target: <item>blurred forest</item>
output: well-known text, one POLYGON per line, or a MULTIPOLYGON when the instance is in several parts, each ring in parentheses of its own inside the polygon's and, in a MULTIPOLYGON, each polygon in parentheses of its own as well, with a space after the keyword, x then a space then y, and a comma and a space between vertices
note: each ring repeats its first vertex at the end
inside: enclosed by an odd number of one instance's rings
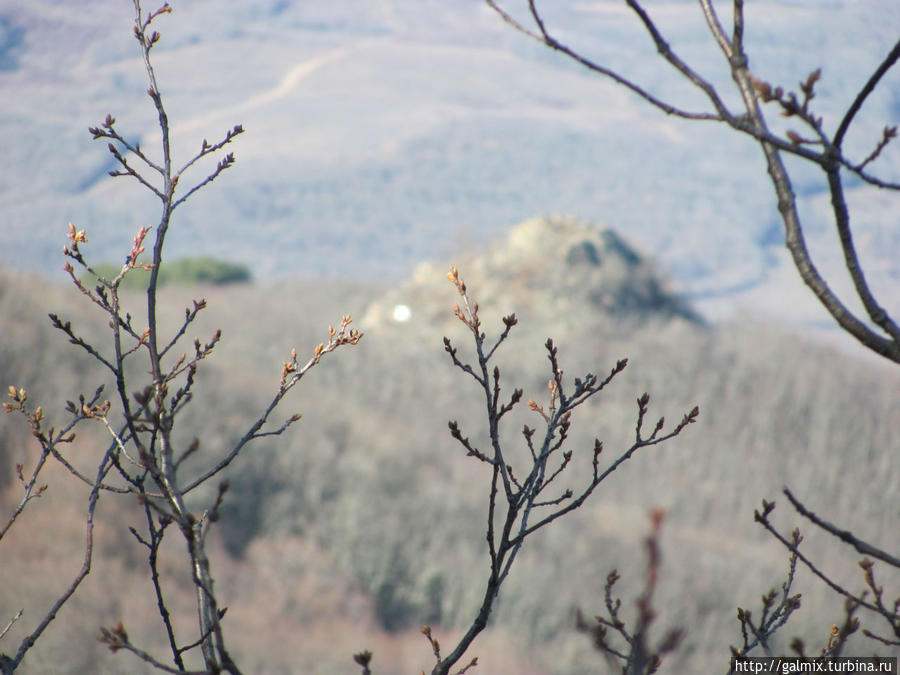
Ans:
MULTIPOLYGON (((525 223, 483 249, 453 258, 480 307, 487 332, 500 332, 502 316, 514 311, 520 321, 498 358, 505 382, 539 401, 545 399, 549 370, 543 343, 552 335, 567 376, 607 372, 620 357, 630 359, 625 373, 575 415, 570 447, 590 447, 598 435, 611 457, 633 437, 635 398, 648 391, 652 415, 674 420, 696 403, 702 411, 697 425, 664 446, 642 449, 575 513, 533 538, 502 591, 491 628, 473 648, 481 673, 532 675, 597 673, 604 661, 573 627, 576 608, 590 616, 602 610, 604 581, 614 567, 623 577, 617 589, 629 611, 645 574, 641 542, 649 528, 647 513, 657 505, 666 509, 657 631, 679 624, 688 630, 683 646, 665 662, 663 673, 725 672, 731 644, 740 642, 736 606, 758 608, 760 595, 783 583, 788 555, 752 519, 762 498, 779 502, 785 484, 814 511, 822 511, 876 546, 895 547, 900 487, 900 466, 893 460, 900 435, 900 373, 884 363, 858 359, 746 317, 708 326, 668 286, 661 270, 613 231, 567 218, 543 218, 525 223)), ((457 298, 443 263, 422 263, 405 283, 296 281, 163 288, 163 330, 176 323, 192 299, 207 298, 209 308, 192 328, 202 339, 221 326, 224 340, 198 376, 197 398, 181 422, 185 443, 198 436, 202 453, 216 453, 237 435, 277 381, 285 353, 315 347, 338 312, 352 313, 366 336, 357 348, 320 365, 289 402, 304 418, 291 433, 248 448, 228 471, 231 484, 215 543, 217 581, 237 661, 250 673, 353 673, 352 653, 372 649, 375 673, 417 672, 429 663, 430 648, 418 631, 425 622, 447 639, 465 628, 481 598, 486 468, 469 458, 447 432, 447 420, 456 418, 474 443, 483 439, 479 394, 452 366, 440 343, 446 334, 464 351, 471 348, 451 310, 457 298), (409 321, 396 321, 391 311, 398 305, 409 307, 409 321)), ((95 570, 25 661, 24 673, 141 673, 144 664, 95 642, 99 627, 122 619, 144 646, 165 648, 141 550, 125 527, 126 499, 100 500, 95 570)), ((75 321, 89 338, 103 335, 105 318, 72 290, 26 274, 0 271, 0 379, 3 385, 25 382, 50 419, 80 393, 92 393, 101 382, 96 368, 48 324, 47 311, 75 321)), ((48 493, 26 511, 4 558, 0 605, 10 615, 23 605, 42 612, 80 563, 84 521, 78 484, 53 467, 48 493)), ((843 615, 842 603, 801 570, 795 587, 804 600, 781 637, 823 641, 843 615)), ((5 418, 0 423, 0 498, 7 509, 18 499, 13 468, 36 451, 24 424, 5 418)), ((852 590, 864 586, 855 558, 812 529, 802 547, 852 590)), ((173 614, 190 623, 190 580, 174 546, 162 568, 185 589, 184 608, 173 594, 173 614)), ((107 441, 84 434, 70 451, 74 462, 92 460, 107 441)), ((520 429, 535 413, 522 409, 503 429, 507 447, 522 446, 520 429)), ((803 524, 793 511, 780 507, 772 516, 784 529, 803 524)), ((145 299, 136 293, 124 296, 137 308, 145 299)), ((860 655, 875 649, 857 637, 860 655)), ((880 582, 895 589, 900 579, 885 577, 880 582)))

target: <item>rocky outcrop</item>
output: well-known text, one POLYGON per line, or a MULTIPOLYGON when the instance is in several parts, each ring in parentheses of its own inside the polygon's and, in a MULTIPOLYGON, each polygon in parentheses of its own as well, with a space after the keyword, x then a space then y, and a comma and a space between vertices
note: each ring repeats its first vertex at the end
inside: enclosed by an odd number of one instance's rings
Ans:
POLYGON ((482 310, 498 317, 515 312, 520 319, 536 324, 597 320, 606 323, 611 319, 633 325, 647 320, 679 318, 693 322, 700 320, 686 302, 668 289, 657 267, 634 249, 615 231, 569 217, 544 217, 527 221, 513 228, 506 238, 480 251, 442 265, 428 261, 417 266, 411 279, 392 290, 371 305, 362 321, 362 329, 379 332, 401 324, 408 324, 443 328, 456 321, 449 309, 459 299, 445 277, 450 263, 456 266, 482 310))

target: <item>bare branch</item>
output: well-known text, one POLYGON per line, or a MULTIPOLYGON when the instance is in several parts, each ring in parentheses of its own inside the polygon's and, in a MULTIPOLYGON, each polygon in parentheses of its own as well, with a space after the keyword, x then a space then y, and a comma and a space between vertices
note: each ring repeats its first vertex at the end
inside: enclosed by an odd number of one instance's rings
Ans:
POLYGON ((473 456, 492 467, 489 488, 486 538, 491 565, 481 607, 469 628, 449 654, 441 658, 436 642, 431 637, 437 663, 432 671, 432 675, 448 675, 452 666, 460 660, 472 642, 486 626, 495 600, 528 536, 582 505, 600 483, 639 448, 664 442, 678 434, 700 414, 696 408, 685 416, 675 428, 660 437, 663 419, 648 438, 641 437, 641 424, 649 399, 646 395, 640 399, 636 442, 604 472, 600 472, 598 463, 602 445, 596 440, 592 454, 593 473, 586 486, 577 490, 563 488, 554 496, 545 494, 572 464, 573 451, 564 449, 572 422, 572 411, 605 388, 627 365, 627 360, 620 359, 602 382, 592 373, 574 379, 573 393, 569 396, 557 348, 549 338, 545 345, 551 373, 547 386, 549 400, 545 406, 530 398, 529 409, 540 415, 545 426, 540 448, 534 443, 535 429, 524 426, 522 432, 532 463, 523 480, 516 479, 500 442, 499 426, 502 418, 523 396, 522 390, 516 388, 508 404, 502 404, 500 370, 496 366, 489 373, 488 362, 515 322, 512 316, 504 319, 505 329, 493 348, 486 353, 483 347, 486 339, 478 314, 478 303, 471 299, 467 287, 454 266, 447 276, 463 300, 463 308, 454 305, 454 315, 472 332, 478 364, 462 364, 446 337, 444 342, 454 366, 473 376, 484 395, 488 434, 491 440, 491 449, 488 453, 478 449, 463 435, 456 421, 449 422, 450 435, 473 456), (549 462, 560 453, 561 457, 553 467, 549 462))
MULTIPOLYGON (((765 509, 761 512, 755 510, 754 519, 759 523, 786 548, 794 554, 814 575, 818 577, 835 592, 844 597, 855 602, 869 610, 877 612, 879 608, 848 591, 834 581, 823 572, 807 557, 799 549, 799 544, 802 539, 796 536, 789 542, 771 523, 768 518, 771 508, 765 509)), ((764 505, 774 508, 774 504, 765 502, 764 505)))
POLYGON ((71 597, 90 572, 93 553, 93 532, 95 508, 99 499, 100 489, 104 478, 112 466, 110 459, 112 451, 110 449, 100 463, 94 483, 89 496, 85 520, 85 540, 83 561, 81 567, 66 589, 55 601, 34 630, 22 640, 16 654, 12 659, 14 668, 21 663, 27 653, 55 618, 63 606, 71 597))
POLYGON ((856 256, 838 171, 843 166, 871 185, 900 191, 900 184, 883 180, 864 171, 893 137, 892 127, 887 127, 881 141, 865 160, 856 164, 842 155, 841 143, 854 117, 888 70, 900 59, 900 41, 896 44, 871 76, 845 114, 832 141, 822 128, 822 119, 813 114, 810 103, 814 95, 813 87, 821 72, 816 70, 801 86, 801 96, 759 81, 749 69, 743 42, 744 24, 743 0, 734 0, 732 36, 727 35, 711 0, 699 0, 700 7, 712 35, 730 66, 733 79, 743 100, 746 115, 735 115, 728 110, 715 87, 675 53, 642 4, 636 0, 625 0, 650 36, 662 58, 709 99, 715 113, 690 113, 656 98, 620 74, 593 61, 580 52, 561 43, 553 37, 534 0, 528 0, 528 9, 538 31, 529 29, 493 0, 485 0, 486 4, 516 30, 630 90, 658 109, 681 118, 724 122, 737 131, 755 138, 763 150, 785 228, 785 243, 801 278, 840 327, 869 349, 900 364, 900 330, 871 293, 856 256), (886 333, 888 338, 873 330, 849 310, 818 271, 807 248, 790 178, 780 156, 783 151, 816 164, 827 174, 832 195, 836 224, 849 270, 859 296, 872 322, 886 333), (758 97, 765 101, 777 101, 786 115, 797 116, 814 131, 815 137, 809 140, 792 130, 783 138, 771 133, 758 104, 758 97), (821 151, 810 149, 811 143, 821 147, 821 151))
POLYGON ((855 117, 861 109, 868 97, 872 94, 883 77, 897 62, 900 57, 900 40, 898 40, 861 89, 844 115, 834 135, 833 142, 836 148, 840 148, 847 133, 855 117))
POLYGON ((824 520, 808 509, 793 495, 789 488, 785 487, 783 491, 797 512, 819 527, 852 546, 860 553, 880 560, 900 570, 900 559, 873 546, 855 536, 851 531, 842 529, 824 520))
POLYGON ((521 33, 563 54, 591 70, 612 80, 630 90, 649 103, 667 114, 687 119, 721 121, 720 114, 704 112, 693 112, 681 109, 666 102, 654 96, 641 87, 613 71, 589 59, 583 55, 563 44, 548 34, 546 38, 542 35, 529 30, 523 25, 517 21, 494 0, 485 0, 486 4, 496 12, 508 23, 521 33))

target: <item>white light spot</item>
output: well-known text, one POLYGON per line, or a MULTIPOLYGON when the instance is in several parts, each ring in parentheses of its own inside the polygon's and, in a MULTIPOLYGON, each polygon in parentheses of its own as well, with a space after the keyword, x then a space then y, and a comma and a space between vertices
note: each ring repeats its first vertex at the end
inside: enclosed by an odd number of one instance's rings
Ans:
POLYGON ((409 306, 405 304, 397 304, 393 310, 393 317, 394 321, 399 322, 406 322, 410 320, 411 316, 411 310, 409 306))

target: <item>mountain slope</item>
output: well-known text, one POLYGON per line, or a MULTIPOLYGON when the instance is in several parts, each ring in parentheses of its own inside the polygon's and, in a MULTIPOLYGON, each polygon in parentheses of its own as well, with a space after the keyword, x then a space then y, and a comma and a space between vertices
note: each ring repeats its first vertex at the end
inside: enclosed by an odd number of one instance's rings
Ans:
MULTIPOLYGON (((521 321, 497 356, 507 394, 515 385, 540 402, 546 397, 547 363, 543 342, 554 336, 567 378, 608 370, 618 358, 629 357, 629 366, 601 397, 577 412, 569 442, 576 470, 597 435, 606 444, 602 460, 610 463, 634 435, 635 399, 646 390, 652 395, 651 416, 674 420, 698 403, 701 419, 673 443, 639 453, 611 476, 584 507, 528 542, 500 597, 494 628, 474 650, 490 673, 521 673, 524 654, 537 675, 594 673, 602 660, 572 628, 572 609, 601 612, 606 574, 618 567, 625 607, 638 592, 644 571, 640 542, 651 507, 667 509, 659 592, 660 626, 686 625, 688 640, 665 672, 707 672, 721 669, 738 637, 735 606, 755 608, 760 595, 784 579, 787 555, 751 521, 761 499, 777 499, 779 524, 788 529, 798 522, 778 495, 787 483, 812 509, 890 551, 896 548, 895 508, 900 480, 894 450, 900 431, 899 376, 746 320, 712 328, 690 320, 690 309, 666 291, 658 270, 619 235, 571 219, 542 219, 523 224, 506 238, 456 258, 489 334, 497 335, 503 315, 515 310, 521 321)), ((160 311, 176 326, 192 296, 208 298, 194 331, 203 337, 222 327, 225 340, 199 372, 194 401, 183 413, 181 442, 201 438, 201 453, 219 456, 276 388, 282 361, 293 347, 308 354, 341 314, 366 315, 364 341, 314 370, 288 403, 305 417, 288 435, 249 447, 232 468, 214 563, 241 662, 283 673, 306 665, 322 673, 345 673, 352 652, 371 647, 384 672, 406 672, 425 665, 431 656, 416 628, 431 621, 447 643, 469 620, 483 590, 486 469, 448 437, 446 422, 455 418, 474 443, 485 443, 482 395, 443 352, 442 337, 449 334, 464 358, 473 350, 451 308, 459 299, 442 266, 422 265, 414 278, 391 289, 317 282, 283 282, 239 288, 169 289, 164 292, 160 311), (403 301, 413 309, 408 322, 383 317, 403 301)), ((62 613, 31 661, 37 672, 122 672, 130 661, 82 649, 95 644, 96 627, 123 620, 142 645, 155 645, 152 593, 144 604, 133 591, 145 573, 138 546, 131 547, 119 504, 108 499, 102 526, 109 573, 62 613), (128 602, 116 602, 116 589, 128 589, 128 602), (65 658, 74 648, 82 657, 76 664, 65 658)), ((53 401, 95 389, 99 375, 61 356, 68 347, 46 324, 45 311, 60 311, 90 335, 103 333, 104 317, 87 311, 79 294, 7 273, 0 290, 7 339, 0 344, 0 366, 55 418, 53 401)), ((84 536, 78 515, 38 502, 21 548, 3 562, 9 575, 29 578, 33 560, 62 559, 64 541, 76 552, 84 536)), ((803 635, 811 645, 843 612, 818 583, 801 575, 797 582, 805 604, 783 636, 803 635)), ((831 539, 809 535, 805 549, 859 588, 854 556, 839 556, 831 539)), ((526 455, 519 429, 539 422, 534 413, 514 410, 501 432, 511 462, 520 465, 526 455)), ((53 586, 4 587, 4 604, 17 607, 53 586)), ((5 434, 14 420, 6 418, 2 448, 23 445, 18 456, 28 458, 27 432, 5 434)), ((215 496, 191 493, 199 509, 215 496)), ((139 308, 146 300, 137 294, 125 300, 139 308)), ((187 571, 175 556, 167 569, 187 571)))
MULTIPOLYGON (((569 213, 615 226, 670 271, 672 281, 710 318, 727 315, 742 305, 803 325, 822 321, 824 314, 801 284, 783 251, 782 229, 758 147, 716 126, 676 122, 512 31, 479 1, 395 0, 314 4, 255 0, 232 5, 200 0, 179 5, 159 23, 163 38, 155 54, 172 125, 176 159, 185 160, 205 137, 212 141, 239 122, 248 131, 234 148, 239 163, 213 189, 185 204, 170 238, 171 254, 179 258, 200 249, 218 258, 239 260, 265 278, 308 276, 404 279, 419 260, 444 257, 461 240, 480 244, 535 214, 569 213)), ((0 222, 6 263, 48 271, 70 220, 87 229, 101 258, 119 260, 139 226, 154 222, 155 207, 125 181, 109 179, 110 159, 85 131, 113 112, 126 136, 151 149, 159 134, 130 29, 129 3, 111 2, 104 11, 77 11, 54 0, 15 0, 0 7, 0 92, 7 94, 0 127, 9 169, 0 180, 0 222)), ((746 42, 758 73, 790 88, 819 66, 824 73, 814 104, 828 128, 900 31, 900 9, 838 0, 831 2, 757 2, 747 6, 746 42)), ((615 2, 551 3, 547 23, 574 46, 622 70, 652 91, 695 108, 705 105, 671 74, 633 17, 615 2)), ((891 216, 898 210, 897 197, 852 186, 848 194, 863 262, 885 307, 896 310, 898 235, 891 216)), ((684 0, 654 4, 650 11, 681 54, 697 59, 709 80, 728 86, 729 76, 695 3, 684 0)), ((850 292, 830 218, 825 185, 800 168, 794 176, 811 246, 836 289, 850 292)), ((865 106, 846 145, 860 160, 897 116, 895 71, 865 106)), ((900 175, 900 153, 891 145, 874 167, 889 181, 900 175)))

